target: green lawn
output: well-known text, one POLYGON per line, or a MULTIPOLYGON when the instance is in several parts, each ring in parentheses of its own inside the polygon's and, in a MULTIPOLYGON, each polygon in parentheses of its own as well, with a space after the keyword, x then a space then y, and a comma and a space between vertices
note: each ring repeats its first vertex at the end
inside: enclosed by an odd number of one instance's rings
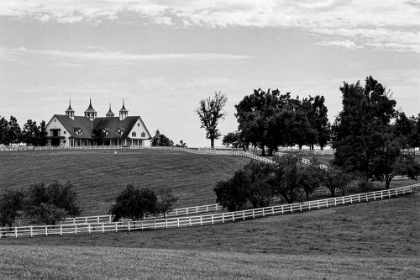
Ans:
POLYGON ((420 274, 420 218, 418 210, 420 206, 420 193, 403 197, 297 214, 271 217, 241 222, 209 226, 140 232, 96 234, 85 234, 14 239, 0 239, 0 275, 10 275, 11 279, 20 277, 52 279, 61 278, 74 279, 81 275, 85 278, 98 279, 102 277, 115 278, 122 277, 152 279, 257 279, 417 279, 420 274))
POLYGON ((69 180, 75 187, 85 211, 84 215, 100 215, 107 214, 111 204, 118 193, 122 191, 128 183, 134 183, 141 187, 148 187, 154 189, 162 186, 173 188, 174 193, 180 197, 176 207, 187 207, 215 203, 215 196, 212 190, 216 182, 229 177, 249 161, 249 159, 239 157, 223 156, 199 155, 173 151, 131 150, 116 150, 89 150, 85 151, 65 150, 54 151, 0 152, 0 188, 26 188, 36 182, 48 183, 54 180, 65 182, 69 180))

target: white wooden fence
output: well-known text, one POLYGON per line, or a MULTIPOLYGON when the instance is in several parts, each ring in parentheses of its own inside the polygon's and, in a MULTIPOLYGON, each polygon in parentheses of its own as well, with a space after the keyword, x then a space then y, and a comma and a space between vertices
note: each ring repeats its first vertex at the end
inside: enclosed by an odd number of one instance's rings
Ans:
MULTIPOLYGON (((177 208, 170 212, 166 214, 166 217, 172 217, 190 215, 195 214, 212 212, 221 210, 224 208, 218 204, 211 204, 209 205, 205 205, 193 207, 183 208, 177 208)), ((67 218, 60 224, 70 224, 93 223, 111 223, 113 219, 113 215, 102 215, 98 216, 87 216, 71 218, 67 218)), ((124 219, 124 221, 129 221, 128 219, 124 219)), ((164 217, 161 215, 157 217, 164 217)), ((146 218, 149 219, 155 219, 153 218, 146 218)))
POLYGON ((63 224, 52 226, 32 226, 5 228, 0 228, 0 238, 5 238, 32 237, 38 235, 56 235, 86 233, 99 233, 124 231, 149 230, 197 226, 220 223, 232 222, 268 216, 306 211, 314 210, 348 204, 384 199, 412 193, 415 188, 420 188, 420 184, 416 184, 408 186, 367 193, 363 193, 340 197, 331 198, 300 203, 296 203, 262 208, 257 208, 240 211, 207 215, 172 218, 161 219, 160 218, 140 221, 134 221, 110 223, 63 224))

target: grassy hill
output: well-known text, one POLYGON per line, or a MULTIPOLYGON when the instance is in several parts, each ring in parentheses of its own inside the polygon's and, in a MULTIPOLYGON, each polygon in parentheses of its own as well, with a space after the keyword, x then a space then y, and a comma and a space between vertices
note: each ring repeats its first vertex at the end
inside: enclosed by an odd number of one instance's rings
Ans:
POLYGON ((249 159, 237 157, 225 156, 196 155, 183 152, 146 150, 117 150, 115 155, 115 150, 88 150, 84 151, 68 150, 48 151, 0 152, 0 188, 26 188, 36 182, 51 183, 54 179, 62 182, 71 181, 78 193, 82 206, 85 210, 84 215, 99 215, 106 214, 116 195, 124 189, 128 183, 134 183, 140 187, 147 187, 154 189, 164 186, 173 188, 174 193, 180 197, 176 207, 187 207, 215 203, 215 196, 212 190, 216 182, 229 177, 249 161, 249 159))
POLYGON ((273 216, 249 221, 209 226, 140 232, 93 234, 85 234, 14 239, 0 239, 0 273, 4 279, 27 278, 40 279, 76 279, 81 275, 90 279, 140 278, 147 279, 364 279, 418 279, 420 262, 418 256, 420 252, 420 220, 417 209, 420 209, 420 193, 399 198, 282 216, 273 216))

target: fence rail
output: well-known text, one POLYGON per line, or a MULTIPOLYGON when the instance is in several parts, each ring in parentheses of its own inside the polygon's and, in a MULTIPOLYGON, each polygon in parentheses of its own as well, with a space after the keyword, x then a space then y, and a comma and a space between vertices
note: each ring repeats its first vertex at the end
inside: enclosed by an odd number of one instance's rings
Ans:
POLYGON ((0 228, 0 238, 6 238, 31 237, 39 235, 56 235, 86 233, 99 233, 125 231, 162 229, 184 227, 199 226, 220 223, 233 222, 243 220, 275 215, 291 213, 314 210, 348 204, 384 199, 412 193, 416 188, 420 188, 420 184, 379 191, 325 199, 306 202, 251 209, 240 211, 207 215, 160 219, 154 219, 139 221, 133 221, 109 223, 64 224, 52 226, 32 226, 5 228, 0 228))
MULTIPOLYGON (((205 205, 193 207, 183 208, 177 208, 172 211, 166 214, 166 217, 174 217, 179 216, 196 214, 203 213, 218 211, 224 208, 218 204, 211 204, 209 205, 205 205)), ((87 216, 71 218, 67 218, 60 224, 73 224, 96 223, 111 223, 113 219, 113 215, 102 215, 98 216, 87 216)), ((155 219, 153 216, 146 219, 155 219)), ((128 218, 123 221, 130 221, 128 218)), ((164 217, 161 215, 157 217, 164 217)))

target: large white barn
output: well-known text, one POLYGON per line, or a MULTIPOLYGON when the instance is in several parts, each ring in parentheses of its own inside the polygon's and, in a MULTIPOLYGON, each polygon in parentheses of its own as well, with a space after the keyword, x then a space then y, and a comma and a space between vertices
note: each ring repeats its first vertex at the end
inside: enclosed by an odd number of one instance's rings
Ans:
POLYGON ((94 139, 93 134, 94 129, 103 131, 102 145, 116 145, 142 147, 149 147, 151 142, 151 136, 140 116, 128 116, 128 111, 125 107, 124 103, 119 113, 119 117, 115 117, 110 107, 108 112, 105 117, 97 117, 97 111, 93 109, 91 99, 90 104, 84 113, 84 116, 75 116, 75 112, 72 108, 70 104, 64 115, 54 115, 46 126, 46 138, 49 146, 58 146, 65 147, 98 145, 94 139))

